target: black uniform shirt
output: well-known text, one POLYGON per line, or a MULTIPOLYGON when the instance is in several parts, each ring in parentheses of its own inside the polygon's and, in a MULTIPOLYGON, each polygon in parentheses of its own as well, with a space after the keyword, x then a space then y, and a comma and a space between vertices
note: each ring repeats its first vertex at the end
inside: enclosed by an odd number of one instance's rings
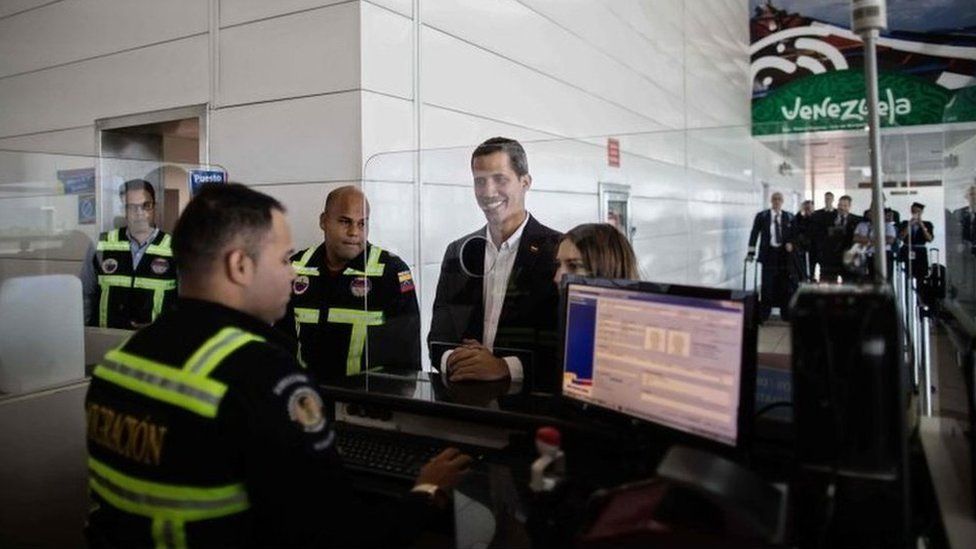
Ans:
POLYGON ((388 368, 420 370, 420 347, 419 310, 412 275, 406 264, 398 256, 369 243, 364 253, 349 261, 342 272, 329 273, 324 245, 301 251, 292 257, 297 273, 287 314, 276 326, 299 340, 299 360, 323 382, 359 373, 368 369, 388 368))
MULTIPOLYGON (((126 352, 163 364, 181 364, 222 328, 235 327, 265 339, 248 343, 225 358, 209 376, 228 386, 210 427, 184 409, 151 399, 94 376, 86 400, 89 422, 89 454, 124 474, 149 481, 177 485, 182 484, 244 482, 250 506, 248 512, 226 519, 185 523, 188 546, 347 546, 386 543, 410 537, 432 510, 410 497, 407 505, 397 504, 381 530, 368 525, 378 519, 375 510, 369 510, 357 500, 336 452, 335 433, 325 414, 314 411, 322 401, 313 377, 298 365, 284 336, 258 319, 214 303, 182 299, 175 310, 134 335, 123 347, 126 352), (134 459, 128 445, 114 445, 106 438, 100 409, 110 409, 166 430, 157 459, 134 459)), ((96 497, 97 506, 89 518, 91 546, 143 546, 151 543, 146 518, 121 511, 96 497)))

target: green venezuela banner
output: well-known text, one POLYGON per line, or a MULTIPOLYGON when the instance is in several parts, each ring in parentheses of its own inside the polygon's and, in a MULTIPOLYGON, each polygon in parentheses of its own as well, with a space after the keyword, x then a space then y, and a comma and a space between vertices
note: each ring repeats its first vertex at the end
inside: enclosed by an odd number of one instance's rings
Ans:
MULTIPOLYGON (((826 0, 751 0, 753 8, 751 23, 752 113, 753 135, 863 128, 867 123, 867 107, 863 69, 863 45, 859 37, 850 31, 848 6, 826 0)), ((879 110, 882 126, 902 126, 976 121, 976 4, 971 0, 889 0, 889 28, 879 40, 879 110)))

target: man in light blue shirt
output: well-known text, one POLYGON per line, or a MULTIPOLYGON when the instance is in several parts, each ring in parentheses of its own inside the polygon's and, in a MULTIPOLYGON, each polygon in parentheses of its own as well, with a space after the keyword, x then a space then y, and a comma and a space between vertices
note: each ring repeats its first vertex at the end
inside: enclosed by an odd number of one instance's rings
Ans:
POLYGON ((175 301, 177 282, 169 235, 155 226, 155 190, 149 182, 139 179, 126 181, 120 189, 120 198, 125 204, 126 226, 101 234, 98 243, 88 249, 80 277, 82 281, 86 324, 94 326, 128 329, 137 329, 150 323, 166 308, 170 307, 175 301))

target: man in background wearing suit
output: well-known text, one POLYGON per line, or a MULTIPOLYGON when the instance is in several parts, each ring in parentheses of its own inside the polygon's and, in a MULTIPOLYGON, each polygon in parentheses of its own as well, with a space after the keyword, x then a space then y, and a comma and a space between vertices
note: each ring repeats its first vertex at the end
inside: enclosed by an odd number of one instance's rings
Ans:
POLYGON ((771 208, 759 212, 755 217, 749 241, 748 261, 756 259, 756 244, 759 240, 759 250, 758 259, 762 266, 762 283, 760 301, 760 322, 768 320, 772 307, 779 306, 782 319, 789 320, 787 306, 793 290, 789 275, 789 258, 793 251, 792 237, 793 215, 782 210, 783 198, 782 193, 774 192, 770 200, 771 208))
POLYGON ((862 219, 851 213, 852 198, 846 194, 838 200, 838 207, 830 225, 826 227, 821 256, 821 267, 820 282, 837 283, 838 277, 845 278, 851 278, 843 264, 844 254, 853 244, 853 237, 855 229, 862 219))
POLYGON ((828 228, 834 226, 839 211, 834 206, 834 194, 828 191, 824 195, 824 207, 815 211, 812 216, 812 246, 815 251, 814 256, 814 263, 820 265, 821 275, 821 280, 825 268, 824 261, 825 247, 827 238, 828 228))
POLYGON ((793 242, 796 250, 793 263, 796 272, 794 278, 799 281, 808 282, 813 280, 815 260, 817 256, 817 249, 814 244, 816 236, 816 228, 813 222, 814 218, 813 200, 803 200, 801 208, 794 217, 794 234, 793 242))
POLYGON ((445 252, 437 288, 428 342, 432 366, 450 381, 477 380, 481 381, 510 380, 514 383, 522 382, 538 390, 552 390, 559 384, 559 372, 556 364, 558 291, 553 284, 555 250, 560 234, 540 223, 525 210, 525 196, 532 182, 524 149, 517 141, 496 136, 476 147, 471 160, 475 198, 487 221, 486 226, 450 244, 445 252))
POLYGON ((952 211, 948 219, 946 239, 947 249, 947 265, 950 270, 949 275, 952 296, 968 305, 976 300, 976 184, 969 186, 966 190, 967 205, 952 211))

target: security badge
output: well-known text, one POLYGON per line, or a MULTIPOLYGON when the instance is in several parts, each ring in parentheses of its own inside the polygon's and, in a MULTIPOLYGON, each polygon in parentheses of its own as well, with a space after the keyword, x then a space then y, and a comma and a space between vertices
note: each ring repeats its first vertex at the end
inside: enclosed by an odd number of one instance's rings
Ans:
POLYGON ((108 258, 102 261, 101 266, 103 271, 108 274, 113 274, 118 268, 118 262, 113 258, 108 258))
POLYGON ((350 292, 356 297, 361 298, 367 295, 371 289, 371 283, 367 277, 355 277, 350 284, 350 292))
POLYGON ((318 393, 312 387, 304 386, 297 389, 290 395, 287 406, 290 419, 301 425, 304 431, 310 433, 320 432, 325 427, 325 418, 322 411, 323 403, 318 393))
POLYGON ((156 258, 151 261, 150 267, 153 272, 158 275, 161 275, 167 272, 170 268, 169 261, 163 258, 156 258))
POLYGON ((309 289, 310 285, 310 281, 308 277, 304 275, 299 275, 293 282, 293 291, 295 295, 302 295, 309 289))

